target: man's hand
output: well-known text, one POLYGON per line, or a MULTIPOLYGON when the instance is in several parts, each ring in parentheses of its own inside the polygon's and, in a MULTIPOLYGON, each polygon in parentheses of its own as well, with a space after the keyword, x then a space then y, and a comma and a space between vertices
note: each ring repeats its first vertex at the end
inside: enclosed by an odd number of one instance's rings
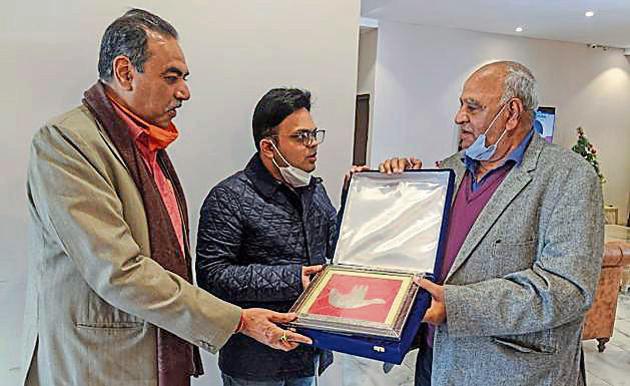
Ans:
POLYGON ((293 350, 301 343, 312 345, 312 340, 309 338, 289 330, 285 330, 277 326, 275 323, 287 323, 297 319, 296 313, 280 313, 264 309, 256 308, 242 310, 242 326, 239 332, 252 338, 272 348, 287 351, 293 350))
POLYGON ((344 178, 343 189, 346 190, 348 189, 350 180, 353 174, 363 172, 369 170, 369 167, 366 165, 353 165, 349 171, 345 174, 344 178))
POLYGON ((394 174, 401 173, 406 170, 419 170, 422 166, 422 162, 414 157, 409 157, 407 158, 394 158, 388 159, 379 165, 379 172, 387 174, 394 174))
POLYGON ((318 273, 323 269, 323 265, 318 265, 314 266, 306 266, 302 267, 301 279, 304 291, 310 284, 311 282, 311 276, 318 273))
POLYGON ((431 307, 426 312, 422 321, 437 326, 443 324, 446 320, 446 310, 444 302, 444 286, 436 284, 426 279, 417 277, 413 279, 417 285, 429 292, 432 297, 431 307))

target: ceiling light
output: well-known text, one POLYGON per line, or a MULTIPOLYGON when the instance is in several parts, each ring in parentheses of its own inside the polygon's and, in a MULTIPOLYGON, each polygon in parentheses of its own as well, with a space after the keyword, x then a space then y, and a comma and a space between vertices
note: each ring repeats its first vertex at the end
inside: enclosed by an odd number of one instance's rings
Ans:
POLYGON ((586 10, 585 15, 587 17, 593 17, 595 15, 594 11, 589 11, 591 10, 587 11, 586 10))
POLYGON ((520 26, 516 28, 515 31, 518 32, 523 32, 523 27, 520 27, 520 26))

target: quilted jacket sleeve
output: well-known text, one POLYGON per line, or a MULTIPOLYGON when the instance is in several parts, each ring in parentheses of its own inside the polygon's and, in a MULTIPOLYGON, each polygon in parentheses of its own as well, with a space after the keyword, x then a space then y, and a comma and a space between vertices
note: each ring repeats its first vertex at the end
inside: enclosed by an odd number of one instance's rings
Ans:
POLYGON ((242 210, 237 195, 227 188, 218 185, 210 193, 204 202, 201 210, 198 233, 196 260, 197 279, 200 286, 219 297, 232 302, 261 302, 294 301, 302 291, 300 264, 275 265, 249 264, 238 257, 243 233, 242 210))

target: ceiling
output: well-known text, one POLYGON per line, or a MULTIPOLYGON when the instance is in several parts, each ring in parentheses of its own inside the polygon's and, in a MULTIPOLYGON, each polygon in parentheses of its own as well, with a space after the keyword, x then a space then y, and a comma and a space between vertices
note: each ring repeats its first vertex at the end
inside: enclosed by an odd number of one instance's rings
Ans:
POLYGON ((476 31, 589 44, 598 44, 611 47, 630 48, 630 0, 440 0, 362 0, 361 16, 365 18, 464 29, 476 31), (594 11, 595 15, 589 18, 585 17, 586 10, 594 11), (516 27, 523 27, 523 32, 515 32, 516 27))

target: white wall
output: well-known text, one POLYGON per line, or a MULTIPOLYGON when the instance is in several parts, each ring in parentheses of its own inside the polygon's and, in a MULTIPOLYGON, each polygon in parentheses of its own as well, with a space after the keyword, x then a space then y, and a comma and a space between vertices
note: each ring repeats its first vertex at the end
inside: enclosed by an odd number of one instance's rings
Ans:
POLYGON ((359 43, 359 50, 357 82, 357 94, 371 94, 374 92, 375 72, 377 49, 378 29, 375 28, 371 29, 365 29, 360 32, 359 43))
MULTIPOLYGON (((100 37, 107 25, 131 6, 145 7, 172 22, 178 30, 191 72, 189 83, 193 98, 185 104, 176 120, 182 136, 171 146, 171 153, 187 193, 193 229, 197 226, 198 210, 208 190, 221 179, 243 167, 255 149, 251 135, 251 116, 255 103, 269 88, 277 86, 296 86, 310 89, 314 96, 313 115, 317 123, 328 130, 326 142, 321 146, 318 172, 323 178, 331 196, 337 203, 342 175, 351 163, 356 84, 359 0, 222 0, 208 1, 194 0, 185 2, 137 0, 132 3, 121 0, 91 2, 79 0, 19 1, 4 1, 0 19, 0 69, 3 76, 0 112, 3 117, 3 139, 0 143, 0 162, 4 167, 0 192, 0 307, 0 385, 17 384, 25 270, 27 213, 25 195, 25 173, 30 138, 37 128, 48 118, 79 104, 84 90, 95 81, 100 37)), ((208 375, 196 384, 217 384, 215 357, 205 359, 208 375)))
MULTIPOLYGON (((357 94, 370 94, 369 107, 369 116, 368 133, 372 133, 374 104, 375 72, 376 67, 377 53, 378 29, 374 28, 361 31, 359 39, 359 50, 357 88, 357 94)), ((370 164, 371 136, 368 136, 366 163, 370 164)))
POLYGON ((605 201, 620 207, 620 219, 626 220, 630 175, 630 64, 619 50, 604 51, 589 48, 585 45, 442 28, 381 21, 379 23, 375 88, 374 122, 372 134, 372 166, 391 155, 418 155, 428 165, 454 152, 457 146, 456 131, 453 121, 462 84, 473 70, 487 62, 504 59, 519 61, 531 69, 539 81, 540 105, 557 106, 557 127, 554 142, 569 148, 576 142, 576 127, 582 126, 591 141, 599 151, 600 165, 608 181, 604 186, 605 201))

